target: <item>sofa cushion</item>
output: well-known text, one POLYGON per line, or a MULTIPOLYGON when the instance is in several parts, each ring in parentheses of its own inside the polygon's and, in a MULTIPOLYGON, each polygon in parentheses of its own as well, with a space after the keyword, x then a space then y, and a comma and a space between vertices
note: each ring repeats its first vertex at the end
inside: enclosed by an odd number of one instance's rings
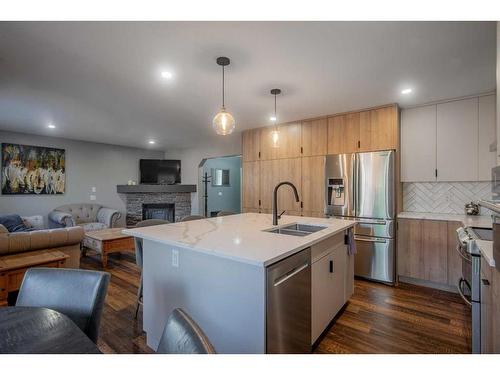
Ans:
POLYGON ((97 204, 83 203, 78 203, 76 204, 70 204, 61 206, 56 208, 55 210, 65 212, 70 214, 74 219, 77 224, 90 223, 97 221, 97 214, 102 206, 97 204))
POLYGON ((108 227, 103 223, 97 222, 90 222, 92 223, 87 223, 77 224, 80 226, 84 229, 85 232, 87 232, 105 229, 108 227))
POLYGON ((29 231, 21 217, 21 216, 15 214, 11 214, 9 215, 0 215, 0 224, 1 224, 6 227, 9 232, 24 232, 29 231))

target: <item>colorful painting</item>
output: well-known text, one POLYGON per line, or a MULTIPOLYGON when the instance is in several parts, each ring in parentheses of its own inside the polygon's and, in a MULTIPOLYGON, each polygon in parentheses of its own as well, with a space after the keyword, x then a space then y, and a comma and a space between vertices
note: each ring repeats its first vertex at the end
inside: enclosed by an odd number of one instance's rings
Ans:
POLYGON ((52 148, 24 145, 2 143, 2 167, 1 174, 2 194, 64 194, 65 190, 65 150, 52 148))

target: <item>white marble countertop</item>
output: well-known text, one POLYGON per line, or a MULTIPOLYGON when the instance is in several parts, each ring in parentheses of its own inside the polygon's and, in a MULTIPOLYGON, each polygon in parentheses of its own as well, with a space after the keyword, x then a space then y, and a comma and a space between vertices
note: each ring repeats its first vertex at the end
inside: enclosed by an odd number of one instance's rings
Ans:
POLYGON ((471 226, 487 228, 492 228, 492 220, 490 216, 482 215, 484 216, 479 216, 460 214, 429 213, 413 212, 405 212, 398 213, 398 218, 415 219, 433 220, 454 221, 462 222, 465 227, 471 227, 471 226))
POLYGON ((267 266, 305 248, 355 225, 355 221, 329 218, 318 218, 283 215, 279 222, 279 227, 294 223, 300 223, 327 226, 324 229, 303 237, 265 232, 265 229, 273 228, 271 214, 246 213, 233 215, 147 227, 125 229, 123 233, 149 240, 188 248, 205 253, 259 266, 267 266))
POLYGON ((487 262, 491 267, 495 267, 495 262, 493 254, 493 241, 476 240, 476 243, 480 249, 480 252, 487 262))

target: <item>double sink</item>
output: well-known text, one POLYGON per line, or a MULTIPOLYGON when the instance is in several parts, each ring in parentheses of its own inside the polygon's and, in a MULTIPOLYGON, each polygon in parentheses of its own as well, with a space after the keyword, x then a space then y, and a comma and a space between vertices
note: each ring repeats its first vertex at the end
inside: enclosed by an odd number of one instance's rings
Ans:
POLYGON ((294 224, 290 224, 282 227, 263 230, 267 232, 279 234, 296 236, 303 237, 319 231, 328 227, 324 226, 305 224, 295 223, 294 224))

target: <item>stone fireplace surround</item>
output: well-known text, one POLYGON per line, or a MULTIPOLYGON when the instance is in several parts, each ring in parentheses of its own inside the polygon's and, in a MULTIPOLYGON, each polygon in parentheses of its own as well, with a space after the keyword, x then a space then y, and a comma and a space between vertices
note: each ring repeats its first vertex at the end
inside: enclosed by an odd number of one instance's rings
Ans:
POLYGON ((118 194, 124 202, 126 207, 126 227, 134 226, 143 219, 143 204, 159 204, 161 203, 174 204, 175 210, 175 222, 179 221, 186 216, 191 215, 191 192, 196 191, 196 185, 137 185, 133 186, 123 185, 118 185, 117 190, 118 194))

